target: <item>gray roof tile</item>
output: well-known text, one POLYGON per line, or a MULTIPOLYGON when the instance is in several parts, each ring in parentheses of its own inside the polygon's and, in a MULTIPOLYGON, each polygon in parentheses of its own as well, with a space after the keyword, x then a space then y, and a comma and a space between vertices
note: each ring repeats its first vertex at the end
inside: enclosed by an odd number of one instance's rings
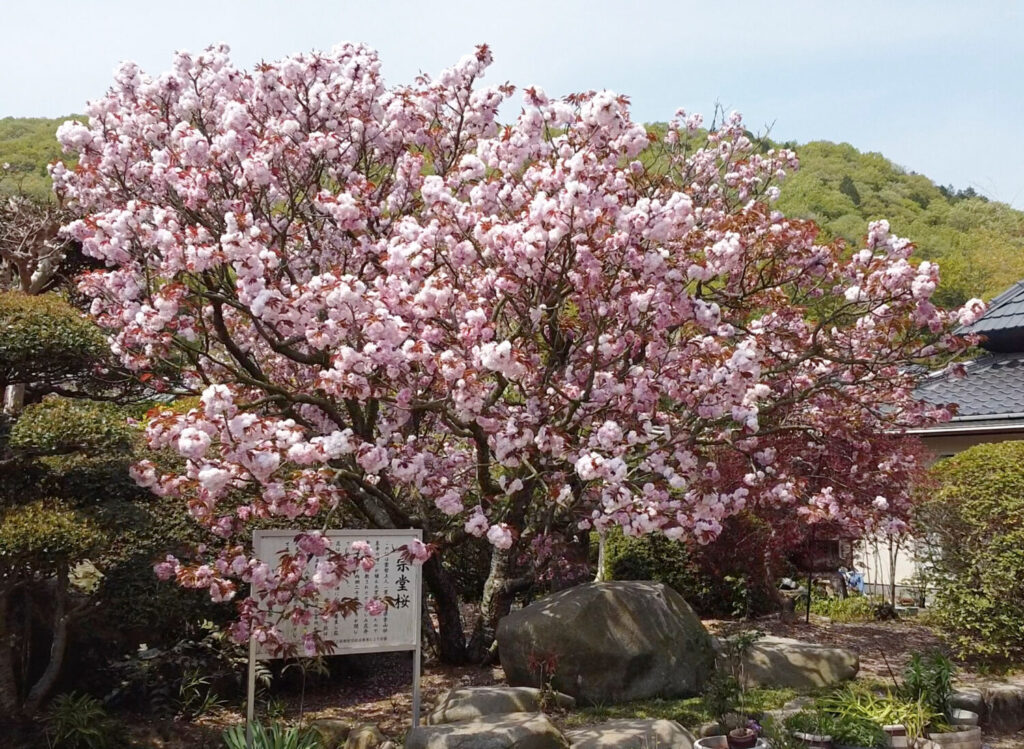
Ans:
POLYGON ((993 299, 988 304, 988 308, 982 317, 971 325, 958 327, 956 333, 962 335, 971 333, 988 334, 999 331, 1004 331, 1024 329, 1024 281, 1020 281, 993 299))
POLYGON ((966 364, 966 377, 956 377, 947 371, 934 374, 922 382, 916 391, 917 397, 934 404, 958 403, 957 417, 993 416, 1024 413, 1024 353, 987 354, 966 364))

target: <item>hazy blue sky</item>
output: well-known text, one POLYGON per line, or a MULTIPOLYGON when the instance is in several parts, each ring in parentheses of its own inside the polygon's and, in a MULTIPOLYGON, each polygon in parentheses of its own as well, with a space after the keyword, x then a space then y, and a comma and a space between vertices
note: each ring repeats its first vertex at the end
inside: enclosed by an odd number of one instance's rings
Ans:
POLYGON ((631 96, 637 119, 667 120, 678 106, 710 115, 716 102, 742 112, 755 131, 771 124, 775 139, 848 141, 861 150, 879 151, 906 168, 958 187, 971 186, 992 198, 1024 206, 1024 3, 968 1, 886 2, 577 2, 569 0, 483 2, 345 2, 341 0, 161 0, 37 0, 3 3, 4 38, 0 54, 0 116, 56 116, 76 111, 107 88, 116 62, 132 58, 153 74, 165 70, 175 49, 197 50, 219 40, 230 44, 236 61, 245 65, 347 40, 368 42, 379 50, 389 81, 407 81, 419 71, 434 73, 486 41, 496 56, 487 80, 539 85, 552 95, 605 87, 631 96))

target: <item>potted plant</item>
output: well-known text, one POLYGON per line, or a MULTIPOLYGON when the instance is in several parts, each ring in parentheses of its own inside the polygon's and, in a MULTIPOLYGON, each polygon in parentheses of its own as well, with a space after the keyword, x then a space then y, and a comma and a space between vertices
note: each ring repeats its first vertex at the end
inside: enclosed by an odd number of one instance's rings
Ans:
POLYGON ((941 653, 932 653, 926 656, 914 654, 904 673, 903 691, 908 699, 917 700, 925 704, 934 716, 927 724, 927 736, 934 744, 951 749, 981 749, 981 732, 975 715, 971 724, 957 723, 961 717, 966 717, 969 721, 971 716, 961 716, 959 711, 954 710, 950 702, 953 694, 952 681, 954 667, 951 661, 941 653))
POLYGON ((705 686, 704 697, 705 706, 718 722, 725 736, 702 739, 698 742, 699 749, 712 749, 726 746, 730 749, 753 749, 757 747, 768 747, 759 736, 760 726, 750 718, 746 706, 745 660, 754 642, 762 636, 761 631, 744 631, 727 638, 723 638, 718 667, 715 673, 705 686), (724 742, 715 740, 724 738, 724 742))
POLYGON ((863 718, 841 717, 836 719, 832 732, 834 749, 884 749, 889 746, 888 736, 879 724, 863 718))
POLYGON ((811 749, 833 749, 833 736, 835 725, 835 720, 831 714, 818 710, 812 711, 801 711, 785 719, 785 725, 802 745, 811 749))
POLYGON ((905 694, 888 690, 877 690, 854 686, 847 686, 819 699, 816 704, 818 708, 833 715, 841 722, 848 720, 863 720, 878 726, 887 735, 886 745, 895 749, 913 746, 917 739, 925 737, 926 727, 940 717, 920 699, 908 699, 905 694))

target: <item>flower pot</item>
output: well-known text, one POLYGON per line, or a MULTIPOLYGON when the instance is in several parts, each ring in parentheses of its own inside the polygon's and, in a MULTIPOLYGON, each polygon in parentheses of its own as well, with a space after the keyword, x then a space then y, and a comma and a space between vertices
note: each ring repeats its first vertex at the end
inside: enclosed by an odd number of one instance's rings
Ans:
POLYGON ((758 738, 757 733, 749 729, 743 729, 737 728, 727 734, 727 742, 730 749, 753 749, 756 745, 758 738))
POLYGON ((889 742, 888 744, 891 749, 906 749, 909 745, 906 728, 902 725, 896 724, 889 724, 882 727, 888 738, 889 742))
POLYGON ((833 749, 832 736, 806 733, 802 732, 794 732, 793 736, 804 744, 809 749, 833 749))
MULTIPOLYGON (((694 742, 694 749, 729 749, 729 745, 728 738, 724 735, 713 736, 701 738, 694 742)), ((770 749, 768 744, 764 739, 756 738, 755 744, 751 745, 756 749, 770 749)))
POLYGON ((717 735, 698 739, 694 744, 694 749, 728 749, 728 741, 726 735, 717 735))
POLYGON ((954 709, 951 714, 952 722, 955 726, 975 726, 979 725, 979 717, 978 713, 964 709, 954 709))
POLYGON ((954 730, 941 733, 929 733, 928 738, 942 749, 981 749, 982 744, 981 729, 977 726, 956 726, 954 730))

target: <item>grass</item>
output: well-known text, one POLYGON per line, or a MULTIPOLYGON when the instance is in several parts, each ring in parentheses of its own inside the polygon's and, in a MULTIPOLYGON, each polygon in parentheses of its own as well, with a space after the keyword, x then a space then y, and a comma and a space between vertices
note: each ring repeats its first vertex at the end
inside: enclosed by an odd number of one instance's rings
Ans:
MULTIPOLYGON (((653 698, 621 704, 581 707, 567 714, 559 721, 565 729, 570 729, 616 719, 664 719, 673 720, 690 729, 715 720, 706 710, 701 697, 680 699, 653 698)), ((747 690, 745 702, 748 712, 753 715, 780 707, 800 694, 793 689, 775 688, 754 688, 747 690)))

